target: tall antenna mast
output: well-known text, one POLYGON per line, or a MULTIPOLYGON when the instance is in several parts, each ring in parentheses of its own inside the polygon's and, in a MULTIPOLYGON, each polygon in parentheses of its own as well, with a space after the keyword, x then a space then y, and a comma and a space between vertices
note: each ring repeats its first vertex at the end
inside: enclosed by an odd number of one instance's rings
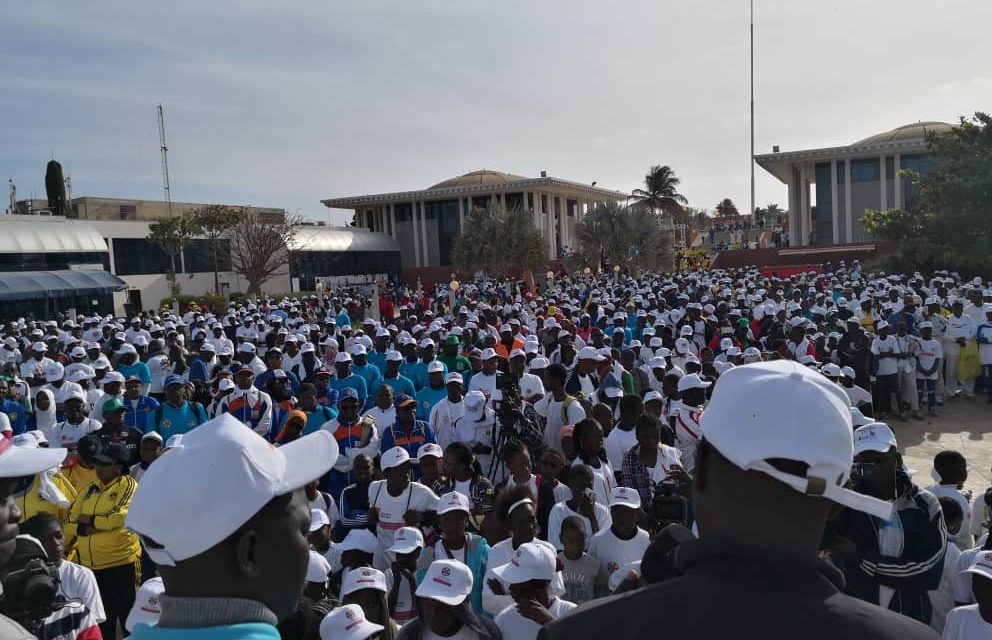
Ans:
POLYGON ((164 193, 168 208, 169 215, 172 216, 172 205, 168 167, 167 154, 168 150, 165 133, 163 108, 159 103, 157 110, 158 125, 160 137, 160 145, 164 193))
POLYGON ((754 130, 754 0, 750 0, 750 214, 753 216, 755 212, 755 178, 754 159, 755 155, 754 130))
POLYGON ((16 186, 11 176, 9 179, 9 214, 16 214, 18 211, 16 196, 16 186))

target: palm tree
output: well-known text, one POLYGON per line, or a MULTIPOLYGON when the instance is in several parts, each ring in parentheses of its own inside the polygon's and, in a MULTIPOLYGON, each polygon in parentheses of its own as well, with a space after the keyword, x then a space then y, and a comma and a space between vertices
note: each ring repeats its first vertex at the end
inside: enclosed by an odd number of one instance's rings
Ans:
POLYGON ((673 253, 672 246, 673 240, 670 228, 657 216, 644 207, 625 207, 617 203, 609 202, 592 209, 575 227, 578 248, 577 257, 582 264, 595 268, 607 261, 628 270, 639 269, 666 269, 671 267, 673 253))
POLYGON ((716 213, 718 217, 727 217, 738 216, 739 212, 736 206, 731 199, 725 197, 716 207, 716 213))
POLYGON ((474 209, 470 212, 452 251, 452 263, 461 273, 470 275, 481 272, 491 276, 525 272, 543 271, 547 264, 547 243, 533 224, 533 214, 519 209, 507 210, 502 206, 490 206, 474 209))
POLYGON ((682 211, 682 206, 687 204, 687 199, 678 192, 680 181, 669 166, 653 166, 644 179, 645 189, 635 189, 630 196, 636 207, 645 209, 656 214, 660 212, 674 220, 682 211))

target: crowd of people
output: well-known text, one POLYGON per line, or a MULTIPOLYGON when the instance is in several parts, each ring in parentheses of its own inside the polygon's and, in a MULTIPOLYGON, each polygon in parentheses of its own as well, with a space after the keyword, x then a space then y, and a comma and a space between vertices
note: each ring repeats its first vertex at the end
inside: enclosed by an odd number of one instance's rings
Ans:
MULTIPOLYGON (((203 638, 526 640, 606 633, 639 639, 658 628, 689 637, 721 637, 747 623, 768 637, 992 638, 992 544, 987 537, 992 492, 967 493, 968 462, 959 451, 943 450, 934 459, 934 484, 921 488, 897 449, 900 423, 936 419, 947 402, 972 402, 980 390, 992 404, 992 287, 954 274, 885 274, 844 266, 782 278, 751 269, 563 276, 532 292, 513 281, 477 280, 452 291, 384 293, 375 311, 343 291, 293 299, 245 301, 224 310, 12 322, 4 329, 0 358, 0 574, 4 577, 0 610, 39 638, 170 640, 204 628, 203 638), (764 622, 752 618, 762 608, 789 611, 764 622)), ((6 618, 10 637, 31 637, 6 618)))

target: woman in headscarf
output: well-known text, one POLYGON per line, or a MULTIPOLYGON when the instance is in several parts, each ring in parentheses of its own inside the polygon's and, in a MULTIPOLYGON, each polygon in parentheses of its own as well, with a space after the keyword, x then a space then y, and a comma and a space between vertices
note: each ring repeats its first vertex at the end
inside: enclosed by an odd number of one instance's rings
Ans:
POLYGON ((50 390, 42 389, 37 392, 34 405, 34 413, 28 424, 28 430, 36 429, 45 434, 46 439, 50 439, 52 430, 57 424, 56 408, 54 396, 50 390))
POLYGON ((297 439, 301 437, 307 425, 308 419, 306 413, 298 409, 294 409, 288 413, 282 427, 274 440, 275 445, 282 445, 297 439))

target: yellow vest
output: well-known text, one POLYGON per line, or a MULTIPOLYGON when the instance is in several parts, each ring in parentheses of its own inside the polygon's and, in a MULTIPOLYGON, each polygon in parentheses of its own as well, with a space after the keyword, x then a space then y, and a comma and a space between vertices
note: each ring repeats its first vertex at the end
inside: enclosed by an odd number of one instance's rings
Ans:
POLYGON ((130 476, 124 475, 104 487, 98 480, 78 494, 71 508, 69 521, 65 526, 65 537, 77 536, 76 544, 80 564, 95 570, 110 568, 137 562, 142 554, 138 536, 125 528, 125 520, 138 483, 130 476), (92 516, 93 533, 83 536, 76 535, 80 516, 92 516))

